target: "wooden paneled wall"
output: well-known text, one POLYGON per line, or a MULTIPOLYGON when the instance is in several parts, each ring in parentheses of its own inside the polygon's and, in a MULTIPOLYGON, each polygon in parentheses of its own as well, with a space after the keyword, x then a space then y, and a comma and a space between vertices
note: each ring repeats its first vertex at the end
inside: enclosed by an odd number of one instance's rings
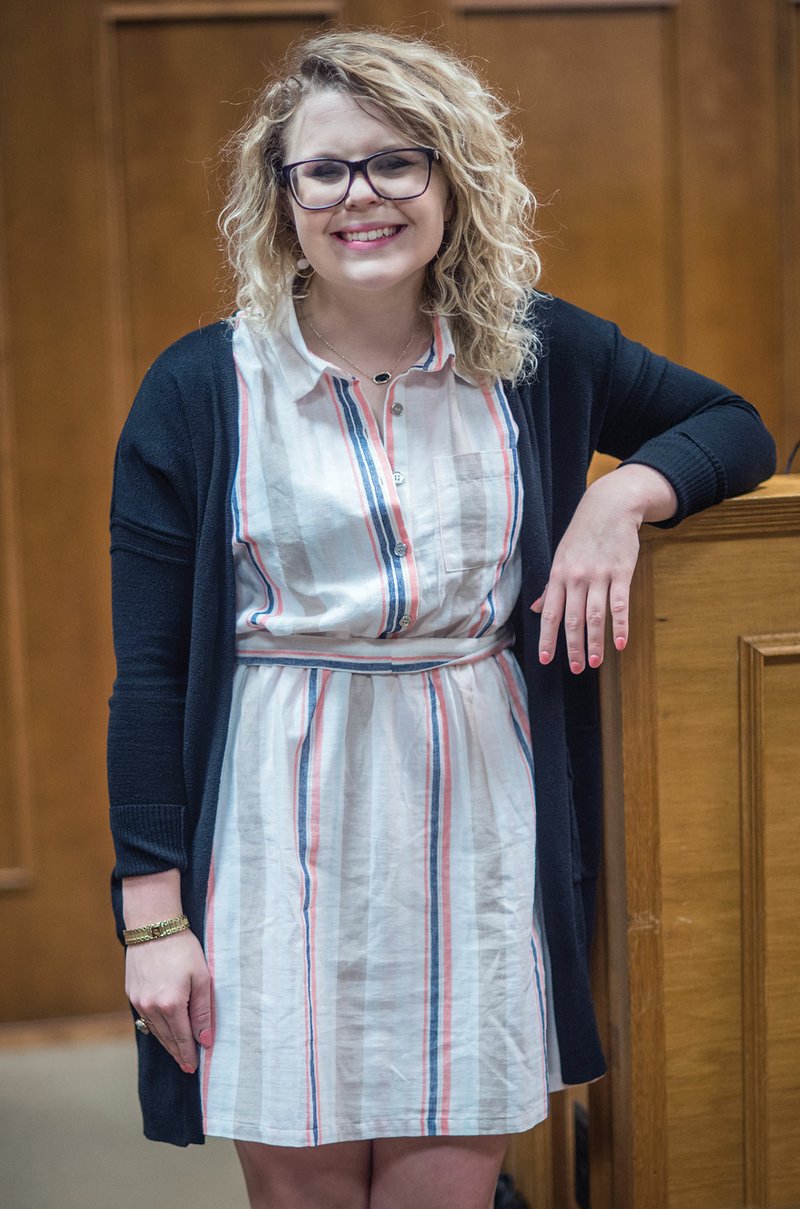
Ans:
POLYGON ((800 212, 798 56, 800 52, 800 4, 788 0, 442 0, 423 11, 406 0, 117 0, 7 0, 1 9, 0 134, 0 544, 3 568, 0 613, 0 1020, 17 1020, 106 1011, 123 1005, 121 966, 106 901, 112 848, 106 834, 104 731, 113 671, 109 619, 107 516, 113 446, 135 383, 158 350, 184 331, 227 311, 213 218, 219 202, 214 163, 220 144, 237 125, 272 61, 304 30, 329 19, 422 28, 479 58, 487 76, 508 98, 525 141, 525 168, 540 200, 547 287, 620 322, 630 334, 727 382, 759 403, 785 454, 800 429, 800 256, 796 231, 800 212))

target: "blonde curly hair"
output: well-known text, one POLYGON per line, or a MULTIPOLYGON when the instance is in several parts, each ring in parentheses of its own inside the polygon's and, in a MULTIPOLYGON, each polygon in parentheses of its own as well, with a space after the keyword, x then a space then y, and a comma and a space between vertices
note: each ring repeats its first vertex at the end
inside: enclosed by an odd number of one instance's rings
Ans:
POLYGON ((249 121, 227 145, 232 164, 230 191, 219 221, 237 283, 237 305, 251 320, 270 322, 286 293, 302 296, 308 280, 297 277, 296 260, 301 254, 281 176, 287 128, 303 100, 312 92, 333 87, 367 103, 415 144, 435 147, 451 194, 452 212, 441 249, 427 267, 422 303, 424 313, 447 316, 453 337, 458 369, 477 379, 518 378, 534 370, 540 344, 529 311, 541 268, 532 227, 537 202, 522 179, 515 160, 519 139, 507 127, 508 110, 465 62, 419 38, 376 31, 334 29, 309 36, 289 50, 278 78, 264 87, 249 121))

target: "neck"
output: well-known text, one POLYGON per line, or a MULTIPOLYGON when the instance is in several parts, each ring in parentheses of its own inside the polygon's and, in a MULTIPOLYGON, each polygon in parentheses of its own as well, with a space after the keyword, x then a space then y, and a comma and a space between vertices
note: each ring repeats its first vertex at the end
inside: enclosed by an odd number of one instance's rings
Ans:
POLYGON ((352 348, 354 341, 360 346, 384 348, 388 346, 401 346, 410 335, 415 326, 422 328, 422 319, 419 308, 421 298, 418 290, 406 291, 394 289, 385 296, 379 293, 366 295, 365 299, 352 293, 344 297, 326 290, 324 282, 315 282, 310 296, 303 305, 302 312, 332 344, 341 343, 342 347, 352 348))

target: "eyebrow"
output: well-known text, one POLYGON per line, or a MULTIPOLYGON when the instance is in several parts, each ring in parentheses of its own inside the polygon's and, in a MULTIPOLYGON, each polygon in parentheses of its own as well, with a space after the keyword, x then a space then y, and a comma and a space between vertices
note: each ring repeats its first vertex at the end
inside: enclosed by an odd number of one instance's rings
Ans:
MULTIPOLYGON (((341 154, 324 151, 304 155, 297 160, 289 161, 292 162, 302 162, 306 160, 317 159, 327 159, 338 160, 344 162, 356 162, 341 154)), ((356 159, 365 159, 372 155, 375 155, 396 150, 416 149, 413 144, 404 144, 395 142, 379 148, 372 152, 368 152, 366 155, 356 157, 356 159)))

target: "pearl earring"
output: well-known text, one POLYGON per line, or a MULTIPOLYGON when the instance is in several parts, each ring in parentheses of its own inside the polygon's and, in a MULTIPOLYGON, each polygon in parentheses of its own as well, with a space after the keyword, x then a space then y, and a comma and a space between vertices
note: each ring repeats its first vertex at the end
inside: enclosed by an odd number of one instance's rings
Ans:
POLYGON ((301 271, 306 269, 310 267, 310 261, 304 256, 299 258, 296 262, 296 266, 297 270, 301 271))

